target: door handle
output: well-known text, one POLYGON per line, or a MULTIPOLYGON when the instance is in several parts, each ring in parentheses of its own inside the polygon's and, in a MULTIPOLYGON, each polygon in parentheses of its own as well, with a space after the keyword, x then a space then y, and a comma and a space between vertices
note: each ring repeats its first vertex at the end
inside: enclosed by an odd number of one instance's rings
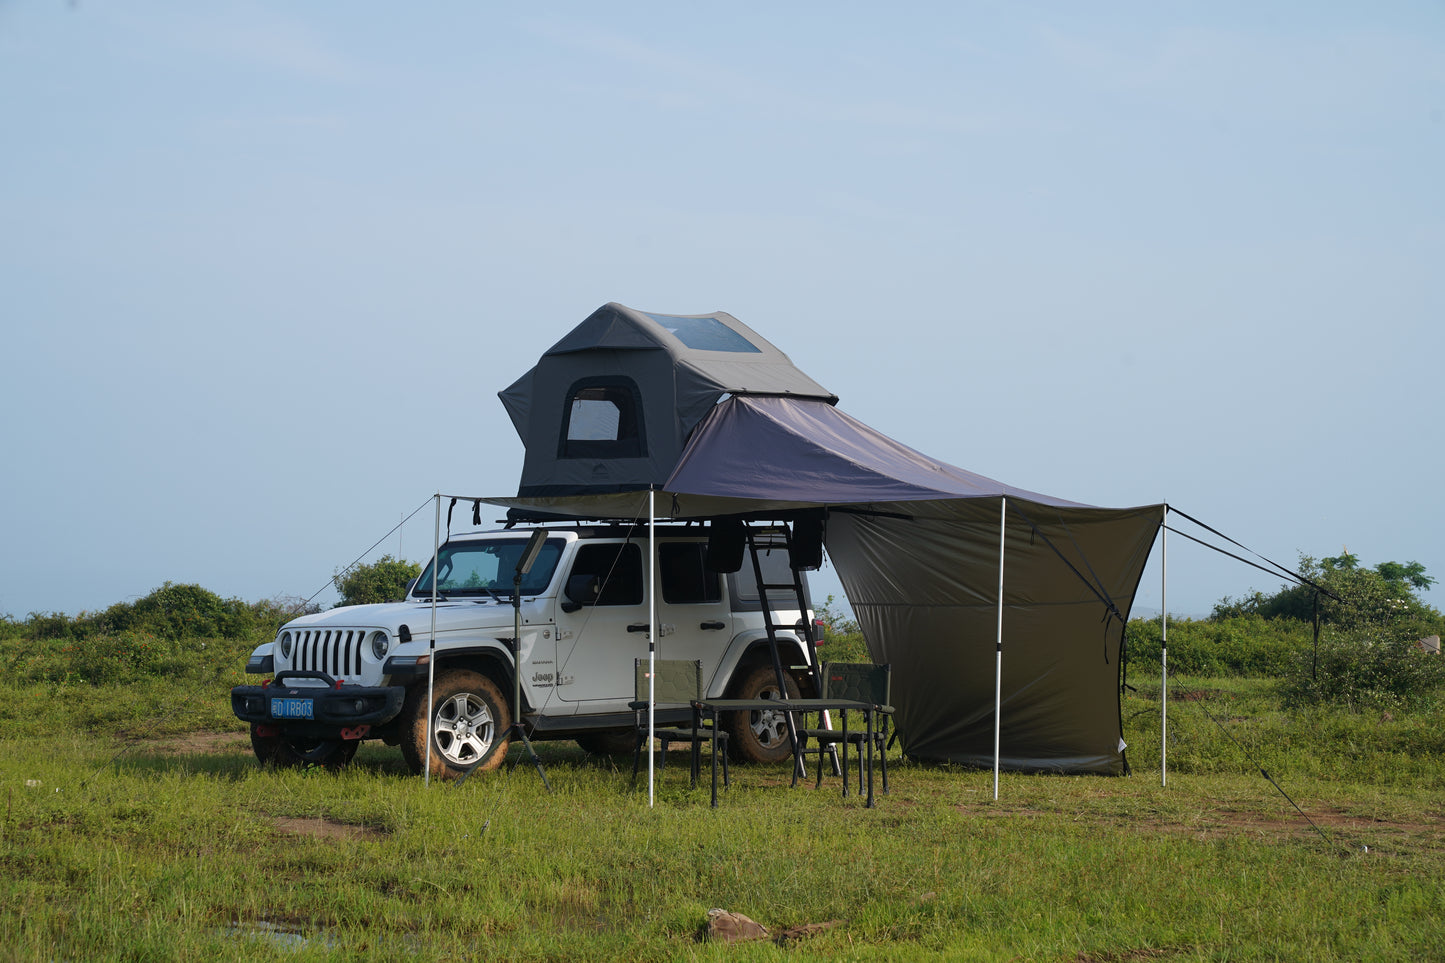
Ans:
POLYGON ((726 623, 720 620, 703 621, 699 627, 704 630, 722 630, 726 628, 726 623))

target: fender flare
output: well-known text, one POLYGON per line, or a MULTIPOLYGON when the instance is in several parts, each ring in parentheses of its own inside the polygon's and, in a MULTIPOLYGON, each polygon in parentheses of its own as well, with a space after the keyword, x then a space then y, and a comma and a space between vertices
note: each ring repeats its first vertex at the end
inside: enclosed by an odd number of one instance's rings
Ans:
MULTIPOLYGON (((744 668, 761 663, 771 663, 767 634, 762 630, 750 630, 737 636, 732 640, 707 688, 707 695, 712 698, 726 697, 744 668)), ((782 659, 785 671, 794 665, 807 664, 807 657, 805 643, 792 632, 778 632, 779 654, 782 659)))

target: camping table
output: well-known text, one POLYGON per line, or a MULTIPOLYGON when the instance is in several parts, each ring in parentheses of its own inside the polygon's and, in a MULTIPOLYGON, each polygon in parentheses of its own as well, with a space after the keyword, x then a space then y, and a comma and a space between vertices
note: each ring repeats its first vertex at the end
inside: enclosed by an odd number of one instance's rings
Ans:
MULTIPOLYGON (((842 699, 814 698, 794 698, 789 700, 771 699, 705 699, 696 704, 699 710, 711 717, 714 727, 719 724, 718 713, 729 711, 750 711, 781 710, 790 713, 789 727, 795 726, 791 713, 827 711, 860 711, 865 717, 867 752, 867 807, 871 808, 874 802, 873 783, 873 739, 875 706, 871 703, 842 699)), ((798 771, 803 765, 801 758, 795 754, 794 760, 795 784, 798 771)), ((717 766, 716 745, 714 740, 712 764, 715 784, 717 766)), ((847 795, 846 776, 844 772, 844 795, 847 795)), ((716 796, 712 803, 716 807, 716 796)), ((819 765, 823 764, 820 756, 819 765)))

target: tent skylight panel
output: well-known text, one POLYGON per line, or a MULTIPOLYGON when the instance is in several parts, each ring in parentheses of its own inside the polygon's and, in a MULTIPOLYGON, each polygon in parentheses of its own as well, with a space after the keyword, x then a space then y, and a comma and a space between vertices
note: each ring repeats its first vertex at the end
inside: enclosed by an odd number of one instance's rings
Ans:
POLYGON ((759 348, 742 335, 716 318, 671 316, 647 313, 646 316, 657 323, 690 349, 738 353, 762 353, 759 348))

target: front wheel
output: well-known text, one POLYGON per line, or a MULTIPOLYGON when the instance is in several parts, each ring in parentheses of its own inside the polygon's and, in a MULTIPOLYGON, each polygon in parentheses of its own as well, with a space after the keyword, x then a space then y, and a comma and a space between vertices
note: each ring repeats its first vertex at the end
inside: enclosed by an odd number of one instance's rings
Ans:
MULTIPOLYGON (((729 733, 729 748, 733 758, 745 762, 775 763, 791 757, 792 744, 789 732, 787 713, 781 710, 765 709, 729 713, 725 723, 729 733)), ((774 667, 764 664, 749 671, 735 693, 735 698, 775 700, 779 698, 779 690, 774 667)), ((785 673, 788 698, 798 698, 799 692, 796 681, 785 673)))
POLYGON ((491 679, 475 671, 456 669, 442 672, 434 681, 432 696, 432 725, 427 725, 427 688, 423 685, 417 686, 408 694, 402 726, 401 750, 413 773, 420 774, 426 769, 428 730, 432 736, 430 750, 431 774, 443 778, 455 778, 475 769, 492 770, 499 767, 508 750, 511 721, 510 711, 499 689, 491 679))
POLYGON ((317 766, 331 770, 340 769, 350 762, 359 745, 359 740, 350 740, 294 737, 279 733, 274 735, 261 735, 253 723, 250 734, 253 751, 260 763, 281 768, 303 768, 309 766, 317 766))

